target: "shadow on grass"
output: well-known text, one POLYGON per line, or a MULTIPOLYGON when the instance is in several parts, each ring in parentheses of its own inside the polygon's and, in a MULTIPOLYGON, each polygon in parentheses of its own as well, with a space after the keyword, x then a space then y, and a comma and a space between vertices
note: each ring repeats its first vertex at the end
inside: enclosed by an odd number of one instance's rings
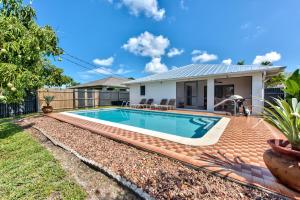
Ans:
POLYGON ((23 129, 28 128, 34 125, 32 123, 21 127, 13 123, 13 121, 11 119, 1 119, 0 122, 0 139, 4 139, 12 136, 18 133, 23 131, 23 129))

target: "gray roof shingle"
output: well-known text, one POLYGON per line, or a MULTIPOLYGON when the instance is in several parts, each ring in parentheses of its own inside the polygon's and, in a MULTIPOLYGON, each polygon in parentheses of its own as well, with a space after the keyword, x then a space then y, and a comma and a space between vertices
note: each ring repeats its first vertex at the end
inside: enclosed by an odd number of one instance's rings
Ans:
POLYGON ((124 83, 131 79, 129 79, 116 77, 110 77, 106 78, 82 84, 70 87, 68 87, 73 89, 75 88, 79 88, 92 87, 99 86, 116 87, 124 88, 128 87, 124 85, 124 83))

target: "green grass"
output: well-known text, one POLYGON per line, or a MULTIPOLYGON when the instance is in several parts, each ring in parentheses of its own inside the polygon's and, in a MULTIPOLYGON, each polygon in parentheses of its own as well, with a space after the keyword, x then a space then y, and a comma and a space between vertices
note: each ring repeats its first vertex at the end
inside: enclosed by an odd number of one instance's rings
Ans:
POLYGON ((28 134, 12 123, 7 119, 0 120, 0 199, 46 199, 50 197, 55 197, 55 199, 85 199, 86 194, 82 188, 71 180, 67 178, 66 174, 59 164, 51 154, 28 134))

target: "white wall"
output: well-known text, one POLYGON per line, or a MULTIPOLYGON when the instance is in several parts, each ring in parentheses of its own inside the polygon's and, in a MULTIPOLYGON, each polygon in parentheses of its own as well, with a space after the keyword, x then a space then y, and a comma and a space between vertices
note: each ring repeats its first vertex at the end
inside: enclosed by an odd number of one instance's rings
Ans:
POLYGON ((251 98, 251 87, 252 89, 251 82, 251 76, 248 76, 244 77, 237 77, 231 78, 219 79, 215 79, 219 82, 223 82, 221 83, 216 83, 216 85, 230 85, 230 84, 234 85, 234 93, 235 95, 239 95, 245 98, 251 98))
POLYGON ((261 73, 259 73, 252 76, 252 112, 254 115, 258 115, 262 113, 263 109, 264 101, 263 103, 264 95, 264 81, 263 74, 261 73))
POLYGON ((152 82, 141 84, 134 84, 129 86, 130 88, 130 100, 131 104, 135 104, 139 103, 142 98, 144 98, 148 99, 153 98, 155 104, 159 104, 162 98, 172 99, 176 99, 176 81, 164 81, 162 82, 152 82), (141 96, 140 93, 140 87, 141 85, 145 85, 145 96, 141 96))

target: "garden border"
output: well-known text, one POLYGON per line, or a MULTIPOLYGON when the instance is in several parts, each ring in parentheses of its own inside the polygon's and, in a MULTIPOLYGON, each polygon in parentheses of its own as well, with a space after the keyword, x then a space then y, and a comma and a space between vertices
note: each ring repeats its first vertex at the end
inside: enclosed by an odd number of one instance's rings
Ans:
POLYGON ((60 147, 67 151, 71 152, 73 154, 79 159, 85 163, 93 167, 103 173, 112 178, 120 184, 134 192, 136 195, 143 199, 148 200, 154 200, 154 198, 140 188, 138 186, 122 177, 121 176, 116 174, 107 168, 92 160, 90 160, 80 154, 76 151, 61 143, 57 141, 46 133, 41 129, 35 126, 31 126, 37 130, 41 133, 55 145, 60 147))

